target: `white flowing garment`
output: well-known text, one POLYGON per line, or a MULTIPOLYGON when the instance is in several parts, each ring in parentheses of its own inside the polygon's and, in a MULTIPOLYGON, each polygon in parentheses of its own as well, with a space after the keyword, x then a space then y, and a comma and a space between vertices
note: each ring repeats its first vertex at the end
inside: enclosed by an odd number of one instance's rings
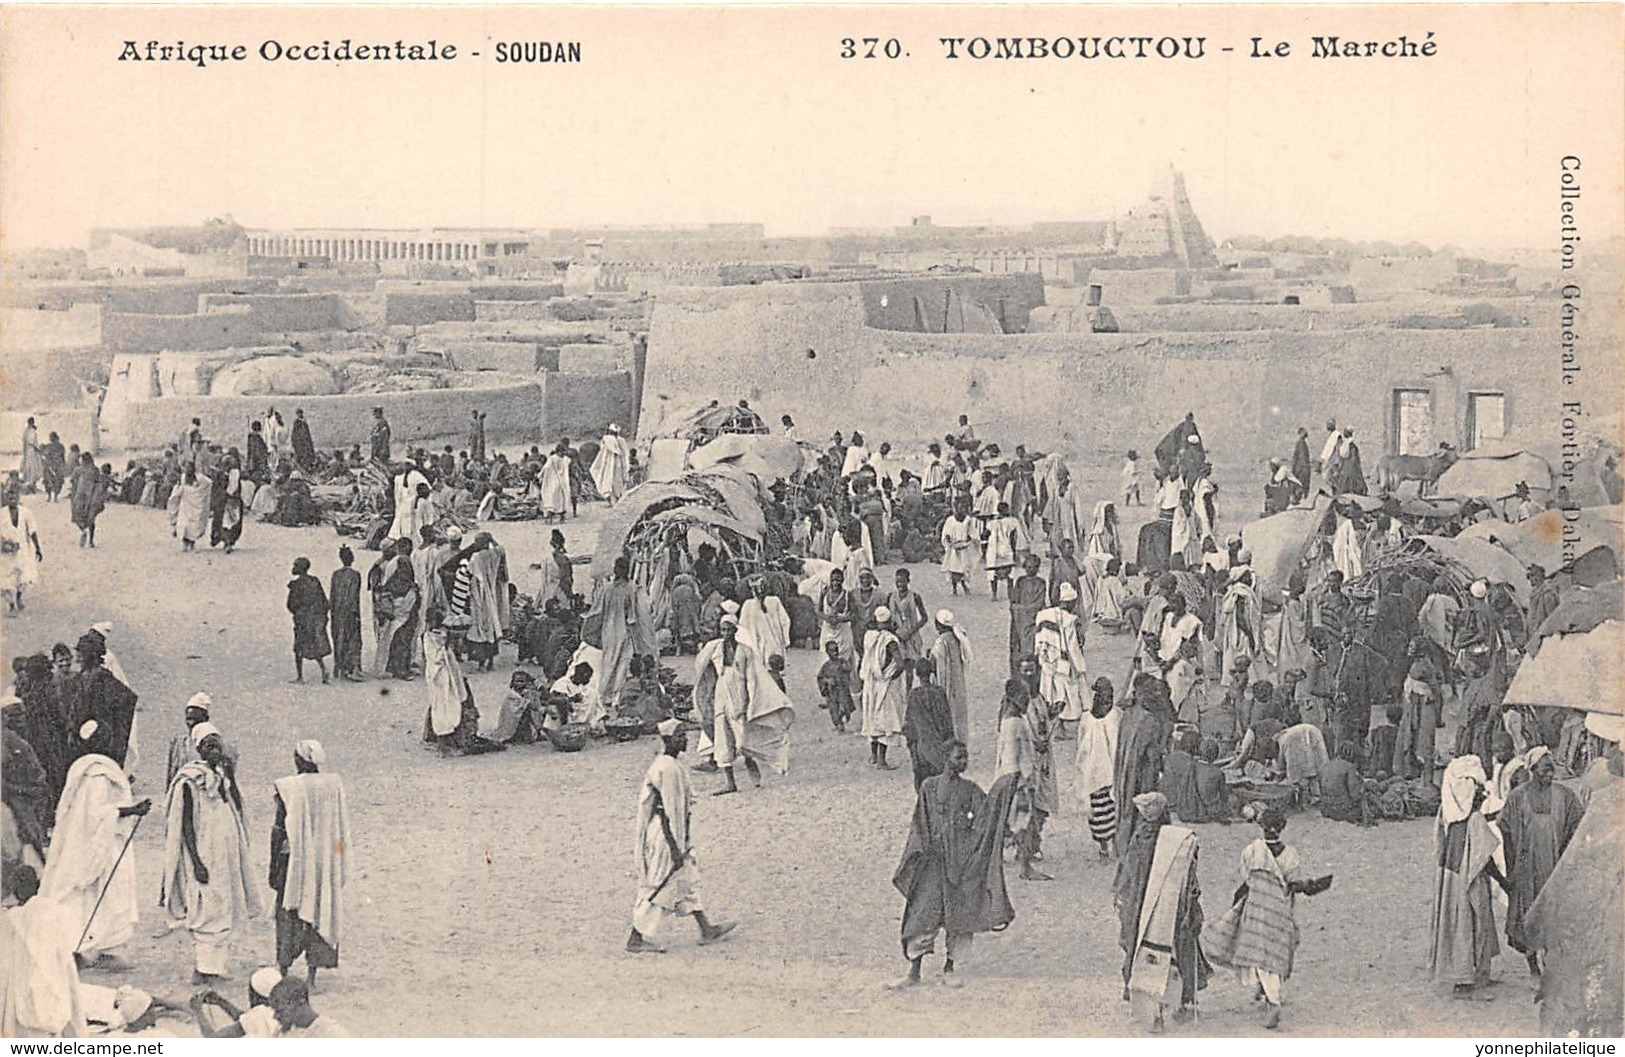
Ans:
POLYGON ((550 514, 565 514, 570 510, 569 458, 555 451, 548 456, 538 479, 539 500, 542 512, 550 514))
POLYGON ((618 499, 627 489, 630 458, 626 442, 619 434, 609 433, 602 438, 600 449, 590 469, 598 494, 612 502, 618 499))
POLYGON ((102 754, 88 754, 75 761, 68 773, 56 816, 55 829, 37 896, 60 904, 63 927, 72 931, 63 941, 72 948, 84 952, 111 950, 131 941, 138 918, 135 851, 126 850, 115 872, 114 867, 136 823, 135 817, 120 818, 118 809, 133 804, 130 783, 117 763, 102 754), (102 901, 83 943, 78 939, 98 900, 102 901))

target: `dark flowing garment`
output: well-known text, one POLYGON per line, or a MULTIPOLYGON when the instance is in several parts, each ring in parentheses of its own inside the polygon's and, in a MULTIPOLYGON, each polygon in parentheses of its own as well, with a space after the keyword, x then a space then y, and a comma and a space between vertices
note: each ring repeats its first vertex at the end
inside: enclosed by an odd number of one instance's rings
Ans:
POLYGON ((1132 810, 1131 802, 1136 795, 1157 790, 1162 766, 1162 726, 1157 718, 1138 706, 1122 710, 1114 765, 1113 798, 1118 807, 1120 818, 1116 836, 1116 853, 1123 856, 1128 846, 1132 827, 1124 823, 1132 810))
POLYGON ((1141 527, 1138 537, 1136 558, 1140 572, 1150 574, 1160 573, 1168 568, 1171 552, 1172 520, 1160 517, 1156 520, 1150 521, 1141 527))
POLYGON ((1291 474, 1298 483, 1296 490, 1300 496, 1306 494, 1312 474, 1312 465, 1307 438, 1299 437, 1295 444, 1291 460, 1291 474))
POLYGON ((1351 441, 1347 446, 1346 453, 1334 470, 1331 483, 1335 494, 1353 494, 1364 495, 1368 494, 1368 487, 1363 472, 1358 446, 1351 441))
POLYGON ((8 726, 0 730, 0 751, 3 755, 3 767, 0 771, 0 798, 11 811, 18 836, 24 844, 33 847, 43 860, 48 849, 46 827, 54 812, 50 780, 31 746, 22 736, 8 726))
POLYGON ((910 751, 916 791, 924 780, 943 773, 946 766, 946 743, 956 736, 946 693, 939 685, 921 683, 909 692, 903 724, 903 733, 910 751))
POLYGON ((243 477, 262 485, 270 481, 269 456, 268 446, 260 433, 250 431, 246 443, 243 477))
POLYGON ((906 900, 900 933, 906 953, 909 939, 930 939, 942 928, 952 936, 1002 930, 1016 917, 1006 889, 1003 867, 1004 825, 1014 798, 1018 776, 1008 775, 996 781, 986 795, 974 782, 947 773, 924 780, 919 791, 908 841, 892 882, 906 900))
POLYGON ((372 460, 377 463, 387 464, 390 460, 391 452, 391 430, 386 420, 380 419, 374 423, 370 436, 370 451, 372 460))
MULTIPOLYGON (((1147 820, 1130 805, 1126 810, 1132 821, 1128 826, 1119 825, 1119 832, 1131 831, 1119 863, 1113 886, 1114 898, 1119 918, 1119 943, 1125 955, 1122 970, 1125 987, 1129 982, 1140 939, 1139 924, 1161 830, 1168 822, 1166 815, 1154 822, 1147 820)), ((1172 959, 1181 979, 1181 1006, 1189 1006, 1195 1002, 1197 990, 1206 988, 1212 969, 1201 949, 1200 938, 1204 923, 1194 857, 1181 887, 1172 947, 1172 959)))
POLYGON ((107 756, 123 766, 128 750, 128 744, 138 696, 105 668, 99 665, 92 669, 72 674, 65 685, 65 695, 71 703, 70 729, 76 731, 88 720, 95 720, 98 728, 88 741, 74 740, 69 751, 69 765, 83 755, 98 754, 107 756))
POLYGON ((340 674, 359 674, 362 669, 362 625, 360 599, 362 581, 360 573, 352 568, 344 567, 332 573, 329 590, 331 634, 335 671, 340 674))
POLYGON ((291 428, 291 445, 294 461, 300 470, 307 473, 313 472, 316 467, 316 452, 308 422, 302 418, 296 418, 291 428))
POLYGON ((67 716, 54 679, 19 672, 16 691, 23 704, 15 707, 20 714, 15 721, 18 733, 28 742, 45 773, 51 793, 47 818, 54 817, 56 802, 64 786, 67 771, 71 762, 68 754, 71 743, 67 716))
POLYGON ((43 488, 48 496, 60 495, 66 476, 66 453, 61 441, 51 441, 42 446, 41 450, 43 461, 43 488))
POLYGON ((71 516, 73 524, 82 529, 93 528, 102 507, 101 473, 95 468, 81 463, 73 469, 71 480, 71 516))
POLYGON ((1042 578, 1035 576, 1023 576, 1014 582, 1010 590, 1010 672, 1014 675, 1021 657, 1036 655, 1036 616, 1046 606, 1047 586, 1042 578))
POLYGON ((294 631, 294 656, 300 659, 323 659, 332 652, 327 633, 328 599, 318 579, 305 573, 289 581, 286 608, 293 615, 294 631))
MULTIPOLYGON (((244 521, 241 496, 229 493, 231 470, 223 466, 211 479, 211 527, 210 540, 211 546, 220 545, 233 548, 241 538, 244 521)), ((243 476, 239 473, 239 487, 243 476)))
POLYGON ((1508 796, 1498 816, 1501 831, 1509 885, 1506 933, 1509 945, 1523 954, 1539 950, 1525 926, 1526 916, 1569 844, 1585 810, 1577 794, 1568 788, 1555 783, 1542 790, 1531 780, 1513 790, 1508 796))

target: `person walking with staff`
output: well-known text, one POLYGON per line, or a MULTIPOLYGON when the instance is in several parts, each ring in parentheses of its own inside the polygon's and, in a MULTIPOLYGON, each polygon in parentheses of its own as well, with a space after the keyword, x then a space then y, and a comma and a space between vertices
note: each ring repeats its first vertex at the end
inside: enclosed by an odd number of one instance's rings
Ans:
MULTIPOLYGON (((138 915, 134 861, 128 850, 141 820, 151 809, 151 798, 134 801, 129 780, 118 762, 97 752, 76 758, 67 775, 64 791, 58 805, 54 834, 41 881, 41 895, 63 908, 62 920, 75 931, 67 938, 83 968, 116 970, 130 967, 118 952, 132 938, 138 915)), ((89 742, 96 734, 97 721, 88 719, 77 734, 80 742, 89 742)))

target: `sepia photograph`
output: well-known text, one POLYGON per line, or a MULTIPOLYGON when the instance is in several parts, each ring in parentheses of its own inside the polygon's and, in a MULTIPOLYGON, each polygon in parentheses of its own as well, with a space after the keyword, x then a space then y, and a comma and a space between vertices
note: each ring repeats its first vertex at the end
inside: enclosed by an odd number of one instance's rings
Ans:
POLYGON ((0 1037, 134 1043, 205 1038, 543 1038, 1160 1039, 1191 1053, 1211 1039, 1615 1039, 1625 1034, 1625 479, 1625 8, 1618 4, 0 6, 0 801, 0 1037))

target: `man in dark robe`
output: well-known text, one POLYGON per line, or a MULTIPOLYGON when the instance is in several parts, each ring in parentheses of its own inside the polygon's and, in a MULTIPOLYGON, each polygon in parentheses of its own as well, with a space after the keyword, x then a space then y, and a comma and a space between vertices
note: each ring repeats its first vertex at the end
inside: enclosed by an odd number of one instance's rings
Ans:
POLYGON ((1047 605, 1048 587, 1039 573, 1041 562, 1038 556, 1029 554, 1023 562, 1024 574, 1011 585, 1009 605, 1010 619, 1009 652, 1010 669, 1013 675, 1022 656, 1036 655, 1036 616, 1047 605))
POLYGON ((955 739, 955 729, 946 691, 934 682, 935 664, 929 656, 916 661, 915 673, 918 684, 909 691, 903 725, 903 733, 909 747, 913 768, 914 781, 917 792, 925 779, 945 773, 947 744, 955 739))
POLYGON ((245 447, 244 477, 260 485, 268 483, 272 477, 270 470, 269 449, 264 437, 262 423, 258 420, 253 420, 250 425, 245 447))
POLYGON ((381 406, 373 408, 374 420, 370 435, 370 447, 372 462, 387 466, 391 460, 391 429, 384 415, 384 410, 381 406))
POLYGON ((404 538, 397 541, 395 560, 382 584, 382 591, 392 598, 399 623, 389 641, 386 668, 387 672, 396 679, 408 680, 413 677, 422 608, 422 601, 418 594, 412 561, 413 541, 404 538))
POLYGON ((1501 718, 1501 705, 1507 689, 1504 654, 1481 643, 1465 650, 1460 667, 1466 681, 1461 685, 1459 711, 1461 722, 1457 734, 1456 752, 1458 756, 1476 755, 1487 770, 1493 767, 1493 741, 1495 733, 1503 729, 1501 718))
MULTIPOLYGON (((1560 588, 1555 577, 1547 577, 1545 569, 1538 564, 1531 564, 1526 571, 1530 589, 1530 600, 1527 618, 1525 624, 1528 638, 1533 643, 1539 629, 1546 619, 1557 607, 1560 601, 1560 588)), ((1538 644, 1533 644, 1530 652, 1538 652, 1538 644)))
POLYGON ((314 472, 317 463, 316 451, 308 422, 305 418, 302 409, 296 409, 290 435, 292 452, 295 464, 305 473, 314 472))
POLYGON ((1297 438, 1295 442, 1290 465, 1290 472, 1295 481, 1293 502, 1299 501, 1306 496, 1313 470, 1307 438, 1308 432, 1306 428, 1300 426, 1297 431, 1297 438))
POLYGON ((1339 745, 1345 740, 1364 745, 1369 731, 1372 706, 1386 706, 1392 699, 1387 661, 1363 636, 1357 637, 1353 627, 1344 629, 1342 660, 1335 681, 1334 708, 1337 718, 1335 729, 1339 745))
POLYGON ((354 555, 349 546, 341 546, 338 552, 342 567, 332 573, 329 590, 330 619, 335 675, 350 681, 362 681, 362 655, 360 595, 362 583, 360 574, 353 567, 354 555))
POLYGON ((1554 782, 1555 762, 1550 750, 1539 745, 1528 752, 1530 780, 1510 791, 1497 817, 1504 842, 1508 904, 1505 929, 1509 945, 1525 955, 1531 975, 1541 975, 1540 954, 1542 946, 1526 927, 1525 917, 1568 846, 1586 810, 1576 792, 1554 782))
POLYGON ((70 728, 77 730, 88 721, 95 720, 95 730, 88 739, 74 739, 71 744, 69 764, 83 755, 98 754, 111 758, 123 767, 126 757, 138 696, 103 666, 106 650, 105 639, 93 630, 82 636, 76 646, 80 670, 69 677, 65 688, 66 696, 71 703, 70 728))
POLYGON ((945 747, 945 772, 925 780, 920 787, 909 838, 892 882, 906 900, 901 929, 903 952, 911 965, 908 975, 898 987, 919 985, 922 959, 933 951, 938 930, 948 934, 943 981, 952 983, 956 964, 969 954, 975 932, 1002 931, 1016 916, 1008 897, 1003 870, 1003 834, 1016 787, 1016 776, 1006 776, 995 783, 987 794, 962 776, 969 759, 964 744, 952 741, 945 747))
POLYGON ((49 845, 46 835, 47 826, 54 817, 54 796, 49 778, 33 749, 21 733, 23 710, 21 699, 8 693, 0 703, 4 718, 0 733, 0 798, 11 813, 18 837, 25 846, 33 849, 40 859, 37 865, 42 867, 49 845))
POLYGON ((1130 800, 1128 825, 1119 829, 1132 831, 1119 863, 1113 886, 1114 905, 1119 919, 1119 943, 1124 952, 1124 999, 1131 1001, 1137 993, 1153 1007, 1152 1034, 1164 1029, 1164 1010, 1172 994, 1172 970, 1177 970, 1179 982, 1176 1015, 1194 1006, 1197 991, 1206 987, 1212 969, 1201 950, 1200 936, 1204 924, 1197 876, 1196 837, 1190 830, 1171 826, 1167 801, 1161 793, 1149 792, 1130 800))
MULTIPOLYGON (((1081 608, 1082 602, 1081 582, 1082 570, 1076 559, 1075 548, 1072 540, 1063 538, 1058 543, 1058 552, 1052 557, 1049 575, 1049 606, 1061 606, 1060 591, 1062 584, 1070 584, 1074 590, 1079 592, 1079 602, 1073 605, 1074 612, 1081 608)), ((1088 614, 1078 613, 1081 619, 1087 619, 1088 614)))
POLYGON ((329 680, 325 659, 331 652, 327 629, 329 601, 318 579, 310 574, 309 558, 299 557, 293 561, 292 570, 293 579, 289 582, 286 609, 292 614, 294 635, 293 650, 296 668, 295 683, 303 683, 303 664, 306 659, 315 660, 320 668, 322 684, 327 684, 329 680))
POLYGON ((50 791, 47 819, 54 816, 57 799, 63 787, 71 760, 68 755, 71 729, 53 675, 50 659, 43 653, 12 659, 12 669, 16 679, 16 692, 22 703, 15 706, 17 730, 33 750, 46 775, 50 791))
POLYGON ((1330 481, 1335 494, 1348 494, 1367 495, 1369 490, 1363 472, 1359 448, 1353 440, 1353 430, 1348 428, 1344 432, 1345 442, 1343 448, 1344 454, 1330 475, 1330 481))
POLYGON ((1157 717, 1150 714, 1141 706, 1139 687, 1147 682, 1158 683, 1156 679, 1144 675, 1137 677, 1136 690, 1121 696, 1116 705, 1121 712, 1113 774, 1113 799, 1116 805, 1120 822, 1114 838, 1116 854, 1121 856, 1127 849, 1132 828, 1127 822, 1128 806, 1137 795, 1157 790, 1160 782, 1163 751, 1163 728, 1157 717))
POLYGON ((1165 475, 1174 471, 1188 443, 1188 437, 1199 434, 1194 421, 1194 412, 1188 412, 1186 417, 1163 437, 1155 447, 1154 454, 1165 475))

